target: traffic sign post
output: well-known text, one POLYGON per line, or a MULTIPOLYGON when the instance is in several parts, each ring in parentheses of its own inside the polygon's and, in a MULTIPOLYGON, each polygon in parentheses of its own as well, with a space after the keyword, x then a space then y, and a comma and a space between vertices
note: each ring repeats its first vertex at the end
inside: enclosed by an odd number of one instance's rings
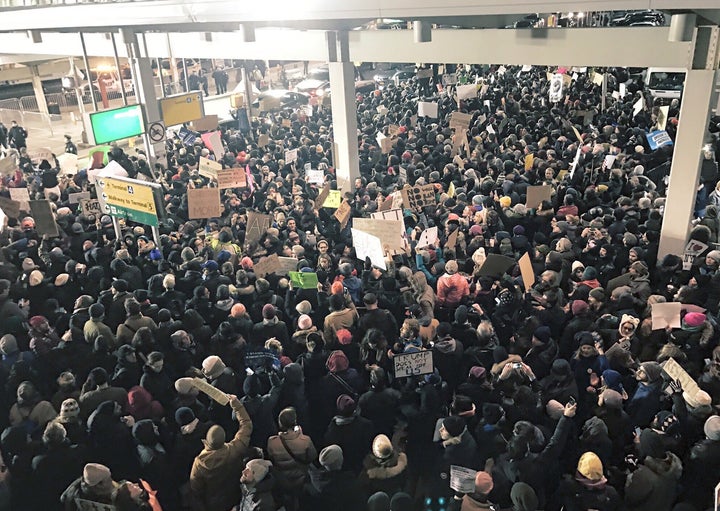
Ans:
POLYGON ((165 124, 161 121, 156 121, 149 124, 147 128, 148 137, 153 144, 163 142, 166 140, 166 129, 165 124))
POLYGON ((115 176, 113 177, 98 177, 96 183, 98 196, 105 212, 114 217, 121 218, 156 227, 158 226, 158 218, 155 198, 156 190, 160 189, 159 185, 138 180, 115 176))

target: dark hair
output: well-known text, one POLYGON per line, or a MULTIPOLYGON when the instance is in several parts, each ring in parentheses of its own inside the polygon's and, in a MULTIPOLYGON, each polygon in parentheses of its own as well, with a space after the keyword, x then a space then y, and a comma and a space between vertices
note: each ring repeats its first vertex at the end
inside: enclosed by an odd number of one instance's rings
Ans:
POLYGON ((108 373, 104 368, 100 367, 96 367, 90 371, 90 376, 92 377, 93 381, 96 385, 102 385, 108 383, 109 379, 108 373))

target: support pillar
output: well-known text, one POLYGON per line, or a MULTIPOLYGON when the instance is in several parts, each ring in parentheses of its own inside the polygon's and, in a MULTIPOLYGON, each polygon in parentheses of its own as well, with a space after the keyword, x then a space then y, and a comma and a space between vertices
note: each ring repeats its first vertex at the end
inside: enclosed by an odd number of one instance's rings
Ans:
POLYGON ((39 72, 39 67, 36 65, 29 65, 32 76, 32 81, 33 89, 34 93, 40 113, 47 115, 49 114, 48 107, 39 72))
POLYGON ((691 226, 697 189, 699 183, 702 152, 702 148, 708 135, 707 127, 709 122, 710 104, 715 78, 715 71, 711 69, 691 70, 687 72, 680 111, 679 126, 674 149, 658 254, 658 261, 668 254, 682 256, 688 237, 691 226))
POLYGON ((332 117, 333 121, 333 136, 337 153, 334 161, 339 188, 344 192, 353 192, 355 180, 360 177, 359 164, 357 125, 356 100, 354 80, 355 76, 354 65, 349 58, 348 32, 328 32, 329 66, 332 117))

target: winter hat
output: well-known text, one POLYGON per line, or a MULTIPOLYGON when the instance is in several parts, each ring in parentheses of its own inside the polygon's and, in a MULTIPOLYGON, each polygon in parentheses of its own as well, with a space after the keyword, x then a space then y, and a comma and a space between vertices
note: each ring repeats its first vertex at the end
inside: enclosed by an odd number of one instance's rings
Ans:
POLYGON ((176 390, 179 394, 185 395, 189 395, 196 388, 193 384, 193 378, 189 377, 184 377, 176 380, 174 385, 176 390))
POLYGON ((308 315, 312 312, 312 308, 311 303, 307 300, 303 300, 297 304, 295 308, 298 313, 302 315, 308 315))
POLYGON ((180 407, 175 413, 175 422, 181 427, 189 424, 194 421, 196 417, 192 409, 188 407, 180 407))
POLYGON ((713 259, 716 263, 720 263, 720 250, 712 250, 706 254, 706 258, 708 258, 713 259))
POLYGON ((622 400, 623 402, 622 394, 614 390, 610 389, 605 389, 601 394, 603 405, 607 408, 614 409, 618 409, 622 408, 622 400))
POLYGON ((710 395, 706 392, 701 390, 697 390, 693 393, 686 391, 683 392, 683 398, 688 406, 692 408, 699 408, 707 406, 710 406, 712 401, 710 395))
POLYGON ((445 262, 445 271, 450 275, 457 273, 458 269, 458 265, 457 261, 453 260, 452 260, 445 262))
POLYGON ((38 267, 37 266, 34 261, 31 258, 27 257, 29 258, 24 258, 22 262, 22 268, 23 272, 28 272, 33 270, 38 267))
POLYGON ((595 346, 595 339, 590 331, 580 331, 575 336, 575 340, 580 347, 585 345, 590 346, 595 346))
POLYGON ((381 434, 376 436, 372 443, 372 454, 377 458, 383 460, 390 458, 393 455, 394 451, 392 444, 389 438, 385 434, 381 434))
POLYGON ((206 269, 211 272, 219 270, 218 269, 218 264, 215 260, 210 260, 206 262, 202 265, 202 269, 206 269))
POLYGON ((458 416, 451 416, 444 419, 442 425, 451 437, 461 436, 466 427, 465 420, 458 416))
POLYGON ((683 319, 683 323, 689 327, 693 328, 701 326, 706 320, 706 315, 702 313, 696 312, 690 312, 685 315, 683 319))
POLYGON ((515 509, 519 511, 537 511, 539 503, 537 495, 531 486, 523 482, 517 482, 512 486, 510 495, 515 509))
POLYGON ((267 475, 272 465, 272 461, 261 459, 252 459, 246 464, 246 468, 250 470, 252 474, 252 478, 255 483, 259 482, 263 480, 267 475))
POLYGON ((502 419, 504 412, 503 408, 499 405, 494 403, 484 403, 482 409, 483 420, 488 424, 496 424, 502 419))
POLYGON ((720 441, 720 416, 714 415, 708 418, 705 422, 704 427, 704 432, 707 438, 714 441, 720 441))
POLYGON ((301 330, 307 330, 311 328, 312 326, 312 320, 309 315, 303 314, 298 318, 298 328, 301 330))
POLYGON ((640 366, 644 371, 648 377, 648 382, 655 382, 661 378, 662 367, 656 362, 643 362, 640 366))
POLYGON ((347 357, 344 352, 339 350, 334 350, 329 356, 327 360, 326 365, 327 369, 332 373, 341 372, 347 370, 349 366, 349 362, 347 357))
POLYGON ((356 407, 356 403, 351 396, 345 394, 341 394, 336 401, 336 408, 340 415, 347 417, 351 416, 355 411, 356 407))
POLYGON ((504 196, 499 199, 500 206, 503 208, 508 208, 511 206, 512 202, 512 198, 508 196, 504 196))
POLYGON ((390 499, 388 495, 384 492, 376 492, 368 498, 367 505, 367 511, 390 511, 390 499))
POLYGON ((592 481, 598 481, 604 478, 602 462, 596 454, 592 452, 585 452, 580 458, 577 467, 577 471, 584 477, 592 481))
POLYGON ((341 329, 336 332, 336 336, 340 345, 349 345, 352 341, 352 334, 349 330, 345 329, 341 329))
POLYGON ((323 448, 319 455, 319 463, 328 471, 337 471, 341 469, 344 461, 343 452, 341 447, 335 444, 323 448))
POLYGON ((101 304, 98 303, 94 304, 89 307, 89 311, 90 317, 94 319, 98 319, 102 317, 105 313, 105 309, 103 305, 101 304))
POLYGON ((469 377, 471 377, 477 380, 481 380, 485 377, 486 373, 486 371, 485 367, 481 366, 474 366, 470 369, 469 373, 469 377))
POLYGON ((621 329, 624 324, 628 323, 632 324, 634 330, 637 327, 639 323, 639 319, 631 315, 627 314, 623 314, 620 321, 618 328, 621 329))
POLYGON ((281 410, 278 416, 278 421, 279 425, 282 430, 287 431, 297 425, 297 413, 294 407, 288 407, 281 410))
POLYGON ((111 472, 109 468, 104 465, 96 463, 87 463, 83 470, 83 481, 87 486, 93 487, 98 485, 111 479, 111 472))
POLYGON ((585 269, 585 265, 580 261, 574 261, 571 266, 571 269, 573 273, 578 269, 585 269))
POLYGON ((62 402, 60 412, 60 417, 65 419, 66 418, 74 418, 79 416, 80 410, 78 402, 72 398, 68 398, 62 402))
POLYGON ((679 422, 676 416, 671 411, 664 410, 657 413, 653 421, 653 428, 670 435, 678 434, 679 426, 679 422))
POLYGON ((589 296, 595 299, 596 301, 603 302, 606 300, 606 297, 604 289, 600 287, 592 289, 589 293, 589 296))
POLYGON ((589 307, 588 303, 582 300, 574 300, 571 305, 571 309, 573 316, 576 316, 584 313, 588 311, 589 307))
POLYGON ((230 316, 234 318, 239 318, 246 314, 246 306, 240 303, 236 303, 238 304, 234 304, 231 308, 230 316))
POLYGON ((59 377, 57 378, 57 382, 60 387, 71 387, 75 385, 76 381, 75 377, 72 372, 68 371, 64 371, 66 372, 61 373, 59 377))
POLYGON ((643 276, 643 275, 647 275, 649 272, 647 265, 644 262, 640 261, 634 261, 630 266, 631 269, 635 270, 637 274, 643 276))
POLYGON ((597 278, 597 271, 594 267, 590 266, 583 271, 582 278, 584 281, 593 280, 597 278))
POLYGON ((494 483, 491 475, 487 472, 483 471, 479 471, 476 475, 475 480, 475 493, 485 495, 489 494, 492 490, 494 486, 494 483))
POLYGON ((534 330, 533 337, 539 340, 542 344, 546 344, 550 340, 551 334, 550 328, 546 326, 541 326, 534 330))
POLYGON ((608 369, 602 372, 602 377, 605 385, 607 389, 613 390, 617 392, 622 394, 623 390, 622 380, 622 376, 616 370, 608 369))
POLYGON ((265 304, 262 309, 262 317, 265 319, 271 319, 275 318, 276 314, 276 312, 275 307, 271 304, 265 304))
POLYGON ((44 275, 38 270, 34 270, 30 273, 29 278, 29 286, 33 287, 37 286, 42 283, 44 275))
POLYGON ((5 334, 0 339, 0 352, 4 355, 10 355, 15 353, 18 351, 18 347, 16 338, 11 334, 5 334))
POLYGON ((211 426, 206 435, 204 442, 205 445, 208 450, 214 450, 218 449, 224 445, 226 440, 226 436, 225 431, 222 427, 217 425, 211 426))
POLYGON ((221 373, 225 370, 226 366, 219 356, 213 355, 205 358, 202 364, 202 371, 204 375, 208 378, 213 379, 219 377, 221 373))

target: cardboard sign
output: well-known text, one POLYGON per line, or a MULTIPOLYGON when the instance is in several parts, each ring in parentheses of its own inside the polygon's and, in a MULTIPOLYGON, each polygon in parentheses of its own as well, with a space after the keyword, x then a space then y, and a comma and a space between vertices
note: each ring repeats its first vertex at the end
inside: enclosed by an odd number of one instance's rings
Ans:
POLYGON ((457 81, 457 76, 453 74, 443 74, 442 77, 442 82, 444 86, 452 85, 456 84, 458 80, 457 81))
POLYGON ((233 167, 233 168, 220 171, 217 175, 218 189, 237 188, 245 188, 247 185, 245 169, 241 167, 233 167))
POLYGON ((518 260, 518 264, 520 269, 524 287, 526 292, 529 292, 532 288, 535 282, 535 276, 529 254, 527 252, 518 260))
POLYGON ((673 380, 680 380, 684 392, 693 397, 701 390, 693 378, 679 364, 671 356, 667 361, 662 364, 662 370, 673 380))
POLYGON ((450 128, 461 129, 468 129, 473 117, 473 114, 467 114, 455 111, 451 114, 450 123, 450 128))
POLYGON ((564 95, 564 85, 565 87, 563 76, 562 74, 557 73, 552 75, 550 79, 549 96, 549 100, 552 102, 560 102, 564 95))
POLYGON ((199 174, 210 179, 217 179, 218 172, 222 170, 222 164, 204 157, 199 158, 198 168, 199 174))
POLYGON ((269 227, 271 223, 271 216, 252 211, 248 211, 247 218, 245 241, 246 246, 259 240, 269 227))
POLYGON ((456 465, 451 465, 450 470, 450 488, 458 492, 468 494, 475 492, 475 478, 477 474, 477 471, 456 465))
POLYGON ((437 226, 434 226, 424 230, 421 234, 416 246, 416 248, 423 248, 432 245, 436 244, 438 240, 438 230, 437 226))
POLYGON ((447 249, 452 249, 454 250, 457 244, 458 237, 459 233, 459 229, 455 229, 448 237, 444 247, 447 249))
MULTIPOLYGON (((403 236, 404 222, 400 220, 388 218, 357 218, 353 219, 353 227, 376 237, 380 240, 383 250, 393 255, 396 253, 404 253, 406 248, 403 236)), ((387 210, 381 213, 389 213, 387 210)))
POLYGON ((663 130, 658 130, 645 134, 650 147, 653 151, 657 149, 666 145, 673 145, 672 140, 667 132, 663 130))
POLYGON ((33 163, 34 164, 38 165, 44 160, 48 161, 52 166, 55 162, 51 148, 45 147, 28 150, 28 155, 33 163))
POLYGON ((633 116, 637 116, 644 108, 644 100, 643 96, 640 96, 640 97, 633 106, 633 116))
MULTIPOLYGON (((416 376, 433 373, 433 369, 432 351, 424 350, 419 352, 396 354, 393 358, 394 373, 396 378, 416 376)), ((474 474, 473 476, 473 487, 474 485, 474 474)))
POLYGON ((656 303, 652 304, 651 314, 652 324, 652 330, 657 330, 666 329, 667 327, 674 328, 681 328, 681 308, 682 304, 679 302, 667 302, 665 303, 656 303))
POLYGON ((687 244, 684 251, 683 258, 683 270, 687 271, 691 269, 693 264, 696 257, 707 249, 708 245, 704 243, 694 240, 690 240, 687 244))
POLYGON ((189 217, 191 219, 202 219, 218 217, 221 215, 220 192, 220 188, 196 188, 187 190, 189 217))
POLYGON ((18 219, 20 214, 20 202, 0 196, 0 207, 7 217, 12 218, 18 219))
POLYGON ((602 85, 604 81, 604 74, 602 73, 595 73, 593 76, 592 80, 593 84, 597 85, 598 86, 602 86, 602 85))
POLYGON ((290 271, 289 274, 290 280, 293 285, 296 289, 317 289, 318 281, 317 274, 309 272, 302 272, 290 271))
POLYGON ((279 256, 278 259, 279 267, 276 271, 277 274, 288 275, 292 271, 297 271, 298 260, 292 257, 287 257, 279 256))
POLYGON ((531 170, 533 166, 534 162, 534 155, 532 153, 525 155, 524 164, 524 169, 527 171, 531 170))
POLYGON ((322 205, 322 207, 329 208, 338 208, 342 201, 342 192, 339 190, 330 190, 330 191, 322 205))
POLYGON ((221 159, 225 153, 221 137, 219 130, 207 133, 202 133, 201 138, 206 147, 207 147, 214 152, 217 159, 221 159))
POLYGON ((539 186, 528 186, 526 194, 526 206, 529 208, 536 208, 540 205, 542 201, 551 199, 553 188, 551 185, 541 185, 539 186))
POLYGON ((11 199, 19 203, 20 210, 25 211, 30 211, 30 207, 29 203, 30 199, 29 193, 27 188, 8 188, 11 199))
POLYGON ((268 274, 275 273, 280 267, 280 265, 277 254, 273 254, 263 258, 259 261, 253 265, 253 271, 258 279, 268 274))
POLYGON ((191 122, 191 127, 194 131, 203 132, 212 131, 218 129, 219 120, 217 115, 209 115, 199 119, 195 120, 191 122))
POLYGON ((319 194, 315 201, 314 206, 316 210, 322 207, 329 194, 331 190, 331 186, 329 182, 327 182, 319 194))
POLYGON ((79 202, 81 210, 84 215, 89 217, 89 216, 93 215, 97 218, 103 214, 100 203, 99 199, 81 199, 79 202))
POLYGON ((476 98, 478 95, 478 86, 475 84, 471 84, 467 85, 461 85, 457 86, 457 96, 458 100, 466 100, 476 98))
POLYGON ((290 150, 285 150, 285 163, 288 164, 295 162, 298 158, 298 148, 290 150))
POLYGON ((422 102, 418 101, 418 117, 426 117, 436 119, 438 116, 438 104, 435 102, 422 102))
POLYGON ((657 126, 658 130, 665 130, 668 117, 669 113, 669 106, 662 106, 658 108, 657 121, 657 126))
POLYGON ((226 394, 203 379, 199 378, 192 378, 192 385, 212 399, 222 405, 227 405, 230 401, 230 399, 227 394, 226 394))
POLYGON ((81 199, 87 199, 89 200, 91 195, 90 192, 85 191, 87 192, 81 192, 68 194, 68 200, 69 204, 77 204, 79 203, 81 199))
POLYGON ((78 169, 78 157, 76 154, 68 153, 64 153, 55 158, 57 162, 60 167, 60 175, 73 175, 77 173, 78 169))
POLYGON ((334 216, 339 222, 341 226, 341 229, 344 229, 348 222, 351 214, 352 209, 349 203, 345 199, 343 201, 335 212, 334 216))
POLYGON ((382 244, 379 238, 355 228, 352 228, 353 245, 356 250, 357 259, 364 260, 369 257, 373 265, 374 265, 384 270, 388 269, 386 267, 382 244))
POLYGON ((418 79, 421 79, 426 78, 424 79, 432 78, 433 74, 433 72, 432 68, 424 68, 417 70, 417 71, 416 75, 418 79))
POLYGON ((503 275, 511 268, 515 265, 515 260, 509 257, 490 253, 492 254, 488 254, 479 271, 479 276, 491 276, 498 277, 503 275))
POLYGON ((50 237, 58 237, 58 229, 52 210, 50 202, 47 200, 32 200, 29 202, 32 215, 36 224, 36 230, 41 236, 46 234, 50 237))
POLYGON ((268 145, 270 140, 268 135, 266 134, 260 134, 258 138, 258 142, 257 143, 259 147, 264 147, 268 145))
POLYGON ((403 202, 406 208, 418 211, 423 207, 436 204, 435 187, 432 183, 428 185, 410 187, 406 187, 399 191, 401 191, 403 202))
POLYGON ((6 176, 10 176, 14 174, 18 167, 13 157, 7 157, 0 160, 0 175, 6 176))

